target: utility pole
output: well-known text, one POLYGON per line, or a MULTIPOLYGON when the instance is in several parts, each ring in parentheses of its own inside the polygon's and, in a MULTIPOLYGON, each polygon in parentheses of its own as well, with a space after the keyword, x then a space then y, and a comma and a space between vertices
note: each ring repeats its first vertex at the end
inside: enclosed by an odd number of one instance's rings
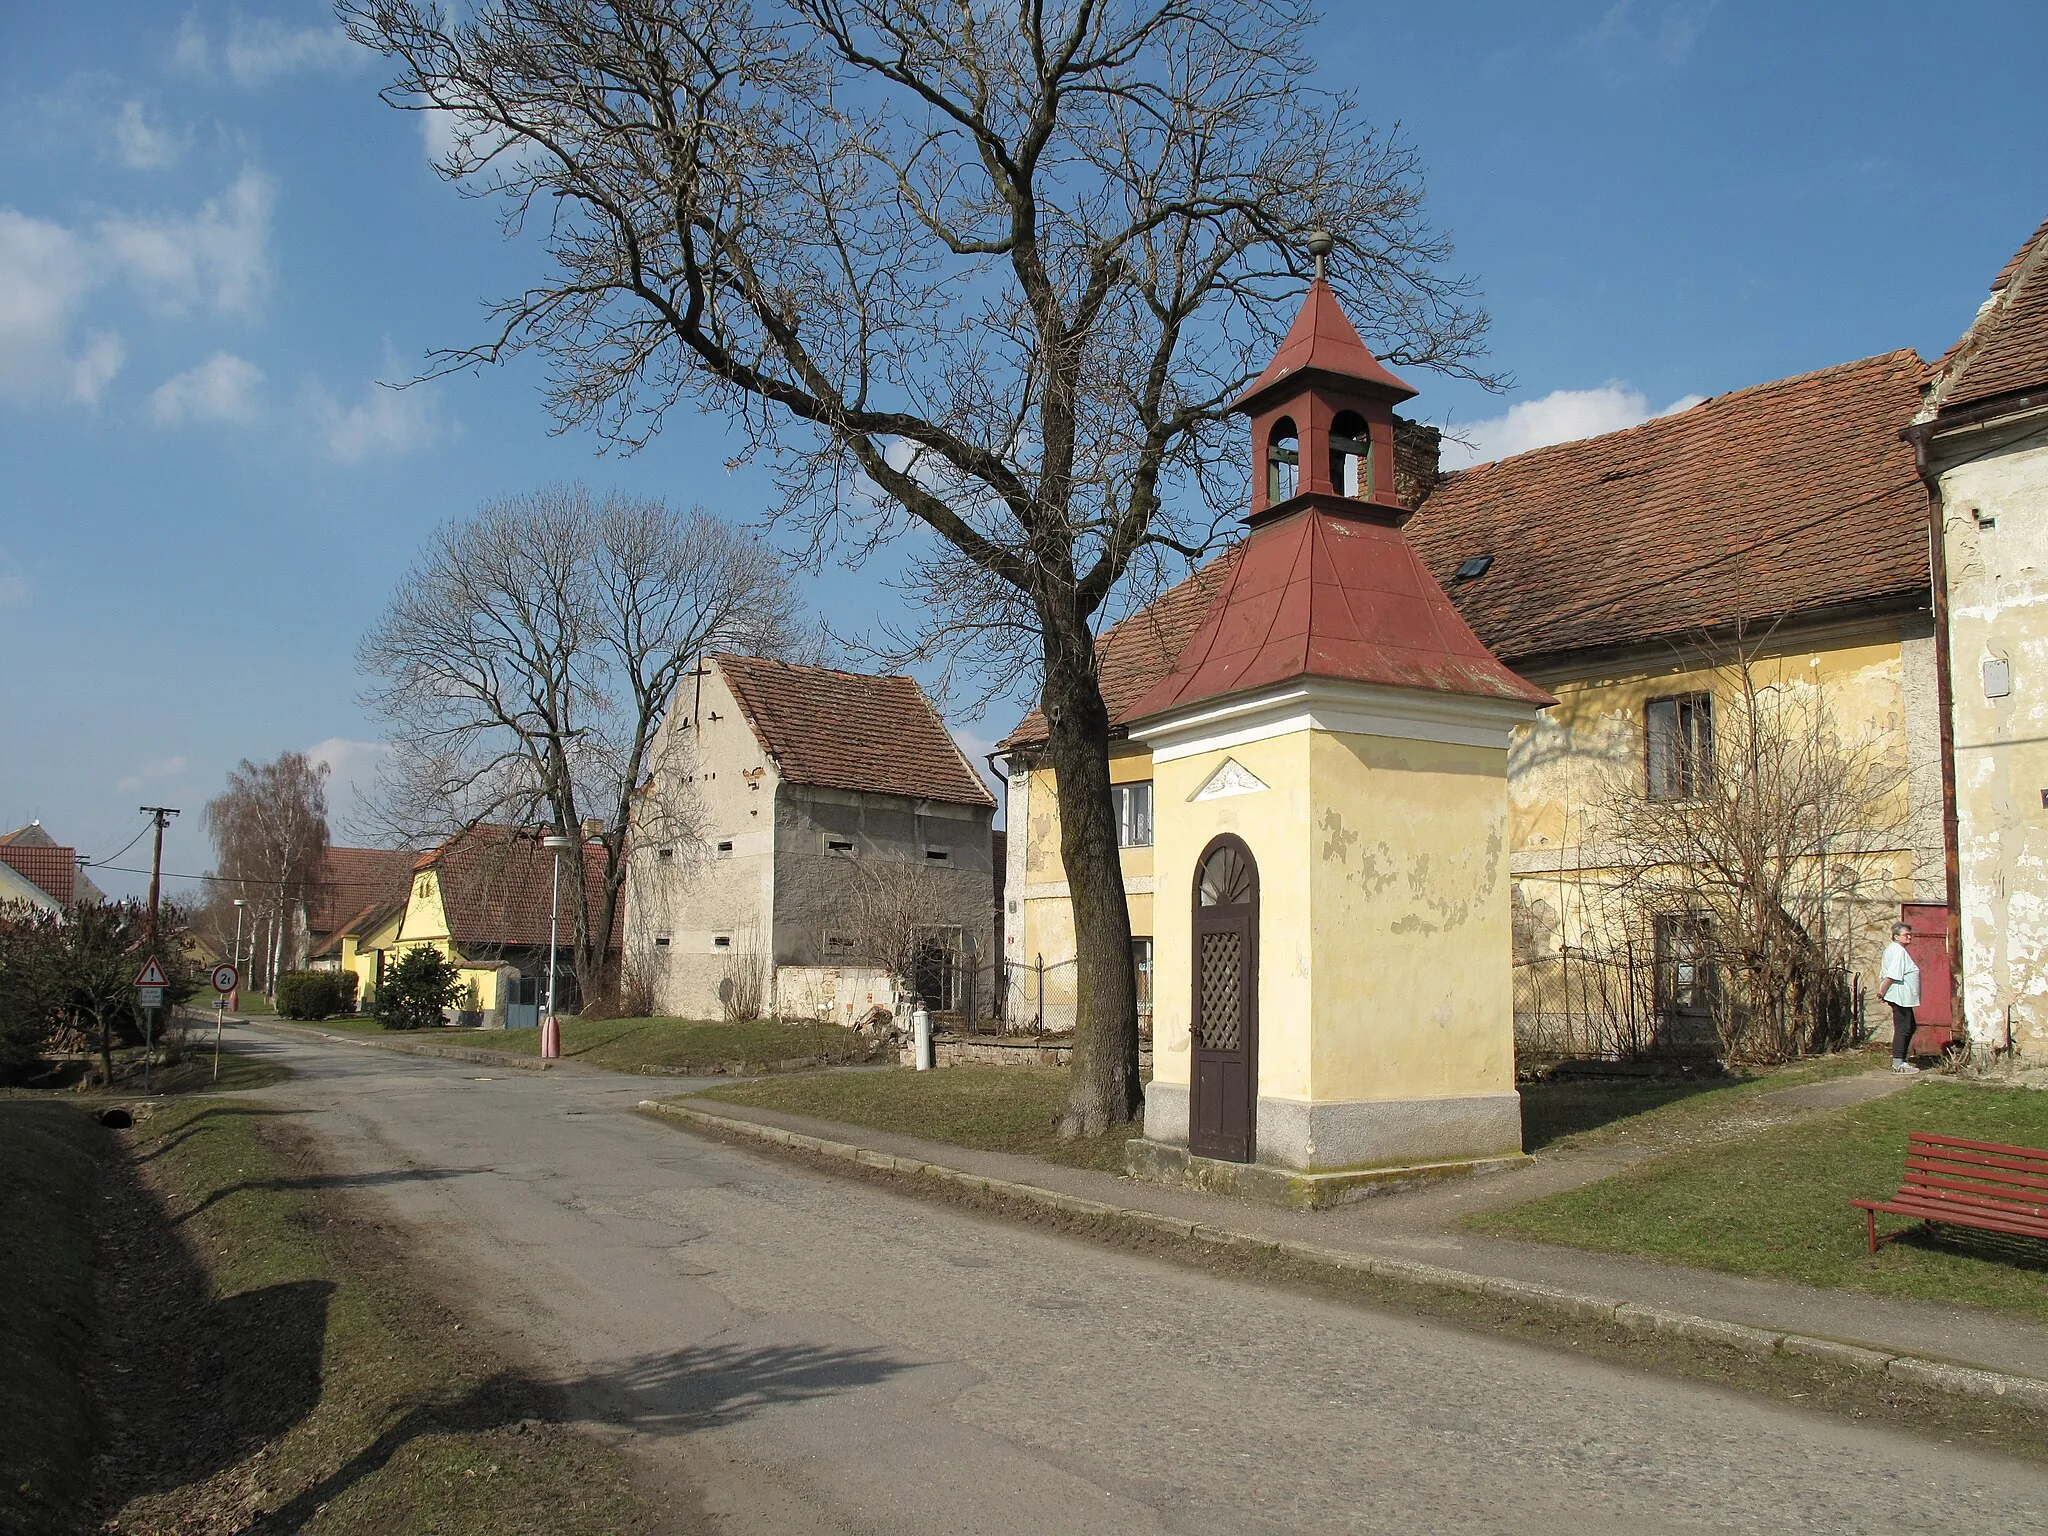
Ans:
POLYGON ((153 955, 157 944, 163 833, 169 820, 181 814, 180 809, 156 806, 142 806, 141 813, 152 816, 154 823, 154 835, 151 878, 149 890, 147 924, 147 945, 153 955))

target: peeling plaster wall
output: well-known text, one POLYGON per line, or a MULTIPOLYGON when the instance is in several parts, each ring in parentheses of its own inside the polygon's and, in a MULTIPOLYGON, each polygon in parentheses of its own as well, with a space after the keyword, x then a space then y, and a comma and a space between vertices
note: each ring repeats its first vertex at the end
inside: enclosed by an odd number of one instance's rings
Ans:
POLYGON ((756 953, 767 966, 775 937, 773 923, 775 807, 781 780, 715 665, 701 680, 684 678, 663 724, 653 761, 676 765, 683 782, 670 783, 657 775, 654 792, 665 804, 644 818, 649 832, 635 838, 624 943, 628 961, 652 968, 657 1013, 692 1018, 720 1018, 719 988, 737 954, 756 953), (654 828, 671 824, 677 829, 665 836, 654 828), (682 833, 682 828, 700 829, 702 838, 682 833), (721 935, 731 942, 723 949, 715 943, 721 935))
MULTIPOLYGON (((1560 701, 1516 737, 1509 768, 1511 871, 1519 953, 1547 957, 1568 945, 1607 950, 1622 944, 1629 905, 1618 897, 1623 857, 1601 822, 1618 784, 1636 793, 1645 778, 1644 711, 1649 699, 1677 694, 1711 692, 1719 719, 1732 705, 1732 679, 1694 657, 1666 654, 1617 658, 1603 666, 1529 674, 1560 701)), ((1829 951, 1869 978, 1901 902, 1945 900, 1938 720, 1931 618, 1917 613, 1858 625, 1835 625, 1782 632, 1753 662, 1760 684, 1785 689, 1790 717, 1809 718, 1817 690, 1842 741, 1867 741, 1903 782, 1874 807, 1867 834, 1834 854, 1853 875, 1830 910, 1829 951)))
POLYGON ((2003 1045, 2009 1008, 2015 1040, 2035 1054, 2048 1042, 2048 783, 2048 417, 2025 423, 1936 436, 1933 453, 1941 490, 1949 586, 1965 1015, 1974 1038, 2003 1045), (1986 661, 2003 661, 2009 672, 2009 694, 1990 697, 1983 668, 1986 661))

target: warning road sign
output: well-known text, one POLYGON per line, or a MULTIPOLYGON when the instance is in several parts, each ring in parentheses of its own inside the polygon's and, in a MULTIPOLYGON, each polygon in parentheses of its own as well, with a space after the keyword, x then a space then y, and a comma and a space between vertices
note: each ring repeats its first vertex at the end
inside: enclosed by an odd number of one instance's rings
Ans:
POLYGON ((155 956, 151 956, 133 984, 138 988, 153 987, 161 988, 168 985, 168 979, 155 956))

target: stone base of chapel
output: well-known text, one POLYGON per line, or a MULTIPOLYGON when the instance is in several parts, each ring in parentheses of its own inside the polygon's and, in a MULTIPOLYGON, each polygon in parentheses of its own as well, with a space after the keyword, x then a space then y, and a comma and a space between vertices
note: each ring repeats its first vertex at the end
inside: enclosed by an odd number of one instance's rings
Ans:
POLYGON ((1183 1085, 1152 1083, 1146 1092, 1145 1137, 1126 1142, 1126 1170, 1132 1177, 1307 1209, 1338 1205, 1440 1179, 1501 1171, 1533 1161, 1521 1151, 1522 1130, 1519 1095, 1513 1092, 1430 1099, 1309 1103, 1261 1098, 1258 1103, 1254 1163, 1238 1163, 1192 1154, 1186 1149, 1187 1091, 1183 1085))

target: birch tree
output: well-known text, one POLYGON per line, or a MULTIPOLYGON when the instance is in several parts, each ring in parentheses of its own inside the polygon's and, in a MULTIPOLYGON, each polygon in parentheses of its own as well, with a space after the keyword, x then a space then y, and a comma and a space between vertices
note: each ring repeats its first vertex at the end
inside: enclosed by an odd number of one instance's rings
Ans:
POLYGON ((279 956, 288 956, 303 928, 303 909, 330 840, 325 789, 329 768, 298 752, 287 752, 260 766, 244 758, 229 774, 226 789, 206 805, 204 817, 216 854, 216 890, 225 888, 249 902, 251 917, 272 919, 272 971, 279 956))
POLYGON ((1303 0, 959 0, 481 0, 456 19, 420 0, 340 0, 350 33, 395 62, 392 105, 441 114, 449 145, 439 169, 469 194, 499 201, 509 235, 531 234, 545 253, 530 287, 499 302, 483 340, 437 356, 437 370, 493 363, 532 349, 550 360, 549 401, 560 423, 638 446, 678 407, 716 411, 779 485, 781 526, 806 552, 859 555, 907 531, 930 642, 1035 687, 1047 720, 1078 953, 1078 1024, 1067 1134, 1099 1133, 1139 1103, 1136 995, 1106 761, 1110 721, 1097 681, 1096 632, 1130 583, 1206 553, 1243 506, 1248 459, 1227 407, 1267 358, 1301 297, 1310 230, 1333 234, 1330 281, 1390 362, 1470 375, 1485 322, 1424 215, 1420 166, 1408 145, 1371 127, 1349 95, 1315 87, 1314 15, 1303 0))

